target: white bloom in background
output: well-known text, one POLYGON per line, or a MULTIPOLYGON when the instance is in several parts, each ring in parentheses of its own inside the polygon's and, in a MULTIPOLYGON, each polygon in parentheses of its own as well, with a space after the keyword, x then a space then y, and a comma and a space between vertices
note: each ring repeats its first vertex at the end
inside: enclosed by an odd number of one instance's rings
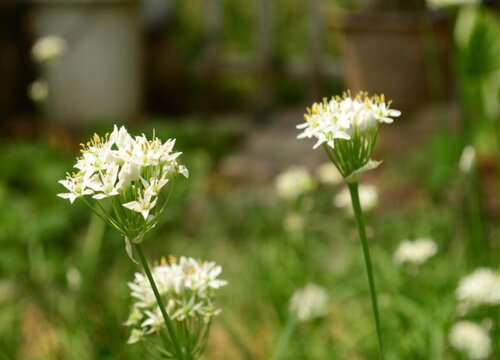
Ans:
POLYGON ((28 88, 28 95, 31 100, 37 103, 41 103, 45 101, 47 98, 49 93, 49 89, 48 84, 45 80, 39 79, 31 83, 28 88))
POLYGON ((296 290, 292 296, 290 303, 290 311, 301 321, 308 321, 325 316, 329 313, 330 306, 328 293, 325 289, 313 283, 308 283, 305 288, 296 290))
POLYGON ((329 162, 321 165, 316 169, 316 174, 320 182, 324 184, 336 185, 342 182, 343 178, 338 170, 333 163, 329 162))
POLYGON ((468 358, 476 360, 485 359, 489 357, 491 353, 491 340, 487 331, 481 326, 475 323, 468 321, 459 321, 450 329, 449 338, 450 345, 456 350, 466 355, 468 358))
POLYGON ((275 185, 278 195, 284 199, 293 200, 302 194, 307 192, 313 189, 315 185, 313 180, 309 173, 305 168, 297 167, 291 167, 286 171, 278 175, 275 180, 275 185))
POLYGON ((32 48, 32 55, 34 60, 39 63, 46 63, 56 59, 60 57, 66 53, 68 48, 67 42, 62 38, 58 36, 52 35, 39 38, 35 43, 32 48))
POLYGON ((472 273, 462 278, 456 291, 456 296, 458 300, 469 306, 474 306, 489 305, 491 306, 500 304, 500 273, 488 268, 478 268, 472 273))
MULTIPOLYGON (((208 327, 212 317, 219 314, 221 310, 215 307, 213 303, 216 290, 227 285, 227 281, 219 279, 222 268, 213 262, 203 262, 187 257, 182 257, 178 260, 171 256, 168 264, 163 258, 161 264, 152 268, 152 273, 160 294, 166 305, 166 310, 173 321, 184 322, 191 334, 196 334, 197 329, 208 327)), ((165 326, 160 310, 157 304, 150 284, 146 276, 136 272, 134 281, 129 283, 131 295, 134 300, 130 316, 124 324, 132 328, 128 343, 140 342, 146 335, 160 332, 165 326)))
POLYGON ((401 264, 408 263, 416 265, 421 265, 437 253, 438 248, 436 244, 433 240, 425 238, 421 238, 413 241, 409 240, 403 240, 399 245, 393 256, 394 262, 397 264, 401 264))
POLYGON ((470 173, 473 169, 475 165, 476 161, 476 152, 473 146, 469 145, 464 148, 464 149, 461 155, 459 163, 459 168, 462 173, 466 174, 470 173))
POLYGON ((329 157, 337 166, 343 178, 350 182, 357 182, 361 173, 374 168, 379 164, 375 162, 370 162, 377 136, 378 125, 382 123, 392 123, 394 117, 400 116, 402 112, 390 108, 390 102, 386 103, 383 95, 369 97, 367 93, 360 92, 353 98, 348 91, 341 96, 333 97, 329 100, 325 98, 321 103, 314 103, 304 116, 306 122, 296 126, 302 131, 297 138, 315 138, 316 142, 312 148, 317 148, 324 145, 329 157))
MULTIPOLYGON (((378 192, 376 187, 372 185, 365 185, 361 184, 359 187, 359 196, 361 207, 363 211, 369 211, 375 208, 378 204, 378 192)), ((345 186, 334 198, 333 202, 336 207, 345 209, 351 214, 353 214, 349 189, 345 186)))

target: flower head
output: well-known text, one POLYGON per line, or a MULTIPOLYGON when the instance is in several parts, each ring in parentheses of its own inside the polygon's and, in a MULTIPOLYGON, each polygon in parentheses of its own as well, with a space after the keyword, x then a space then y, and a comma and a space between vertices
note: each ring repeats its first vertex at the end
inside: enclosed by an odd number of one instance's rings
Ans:
POLYGON ((32 48, 32 55, 34 60, 39 63, 44 63, 49 62, 58 58, 67 52, 68 46, 66 41, 62 38, 54 35, 49 36, 41 37, 35 43, 32 48))
POLYGON ((313 189, 315 185, 313 180, 309 173, 306 169, 299 167, 291 167, 286 171, 280 174, 276 177, 275 184, 278 195, 284 199, 293 200, 302 194, 307 192, 313 189))
POLYGON ((365 166, 370 162, 377 135, 379 123, 392 123, 394 117, 400 116, 401 112, 390 108, 390 101, 386 103, 383 95, 369 97, 366 93, 360 92, 353 99, 348 91, 341 96, 333 97, 329 100, 325 98, 321 103, 314 103, 304 116, 306 121, 296 127, 302 131, 297 138, 313 138, 317 140, 313 148, 323 146, 343 177, 350 182, 356 182, 362 172, 376 167, 378 163, 374 162, 369 166, 365 166))
POLYGON ((492 306, 500 304, 500 273, 494 271, 488 268, 478 268, 472 273, 462 278, 456 291, 456 296, 459 301, 469 306, 476 306, 487 305, 492 306))
POLYGON ((407 263, 416 265, 420 265, 427 261, 428 259, 436 254, 438 249, 436 244, 432 239, 421 238, 413 241, 409 240, 403 240, 399 245, 394 254, 393 259, 396 264, 402 264, 407 263))
POLYGON ((481 326, 469 321, 459 321, 451 328, 449 335, 449 341, 451 346, 458 351, 464 353, 468 358, 476 360, 485 359, 489 357, 491 352, 491 340, 487 331, 481 326))
POLYGON ((475 165, 476 159, 476 152, 473 146, 469 145, 463 149, 459 162, 459 168, 462 173, 467 174, 471 173, 475 165))
MULTIPOLYGON (((164 301, 169 316, 178 327, 183 328, 191 334, 203 334, 207 336, 211 318, 221 312, 214 304, 215 292, 221 287, 228 285, 226 281, 218 278, 222 270, 221 267, 212 262, 202 262, 189 257, 182 257, 178 260, 174 257, 170 257, 169 262, 162 258, 161 264, 152 268, 152 273, 160 294, 164 301)), ((131 313, 125 325, 132 328, 128 343, 134 343, 142 340, 149 335, 160 332, 165 326, 160 309, 157 305, 153 291, 146 276, 137 272, 133 281, 129 283, 133 303, 131 313)), ((189 348, 194 349, 203 345, 206 340, 201 336, 197 340, 200 344, 191 344, 189 348)), ((187 341, 191 341, 187 335, 187 341)))
POLYGON ((323 288, 313 283, 309 283, 304 288, 296 290, 292 296, 290 303, 290 311, 301 321, 309 321, 327 315, 329 311, 329 299, 327 291, 323 288))
POLYGON ((150 141, 144 135, 133 138, 124 127, 119 128, 115 126, 112 133, 103 137, 95 134, 87 144, 82 146, 81 155, 74 166, 78 171, 59 182, 69 191, 57 195, 63 198, 67 199, 72 203, 79 198, 90 197, 99 202, 106 201, 111 202, 110 206, 93 205, 85 199, 86 203, 102 218, 121 233, 126 239, 126 249, 130 256, 131 249, 129 241, 139 242, 143 235, 156 224, 157 218, 162 212, 164 205, 158 207, 158 202, 169 182, 175 175, 180 174, 187 177, 188 173, 184 166, 178 164, 177 159, 181 153, 172 151, 176 140, 171 139, 164 143, 155 136, 150 141))

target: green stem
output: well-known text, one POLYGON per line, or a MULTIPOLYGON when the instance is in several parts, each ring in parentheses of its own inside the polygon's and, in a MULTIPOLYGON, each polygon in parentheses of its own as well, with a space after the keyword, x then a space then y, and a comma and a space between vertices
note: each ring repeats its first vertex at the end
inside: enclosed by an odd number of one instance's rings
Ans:
POLYGON ((184 358, 183 353, 177 339, 172 321, 167 313, 164 303, 160 295, 151 272, 145 255, 143 251, 140 243, 134 244, 142 265, 145 271, 151 286, 165 323, 171 339, 173 343, 179 360, 183 360, 184 358))
POLYGON ((348 184, 355 216, 364 257, 366 271, 369 285, 371 300, 377 335, 379 355, 379 359, 384 360, 384 354, 379 315, 378 308, 377 298, 370 255, 361 206, 360 204, 358 188, 358 182, 348 184))
POLYGON ((297 324, 297 320, 295 316, 291 315, 288 320, 283 331, 274 354, 271 360, 281 360, 285 354, 285 351, 295 330, 297 324))

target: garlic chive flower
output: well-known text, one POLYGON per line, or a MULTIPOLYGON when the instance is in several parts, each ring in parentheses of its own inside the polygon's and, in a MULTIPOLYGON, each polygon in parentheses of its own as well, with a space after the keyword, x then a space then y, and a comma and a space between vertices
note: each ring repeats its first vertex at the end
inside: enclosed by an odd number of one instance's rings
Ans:
POLYGON ((324 98, 321 103, 314 103, 304 116, 307 122, 297 125, 298 129, 303 130, 297 138, 313 138, 317 140, 313 148, 323 146, 328 155, 345 179, 349 182, 357 182, 361 173, 376 167, 381 163, 371 160, 371 158, 377 137, 379 123, 392 123, 394 117, 400 116, 401 112, 390 108, 391 101, 386 103, 383 95, 369 97, 367 93, 363 92, 358 93, 353 99, 348 91, 342 97, 336 96, 330 99, 324 98))
POLYGON ((470 321, 458 321, 451 329, 449 335, 449 341, 451 346, 457 351, 462 353, 467 356, 468 359, 479 360, 488 358, 491 354, 492 348, 491 339, 486 329, 479 325, 470 321))
POLYGON ((290 312, 300 321, 310 321, 314 319, 326 316, 330 312, 329 298, 327 290, 313 283, 309 283, 303 288, 295 291, 290 301, 290 312))
POLYGON ((470 274, 462 278, 456 291, 456 297, 460 302, 468 307, 489 306, 495 306, 500 305, 500 272, 487 268, 479 268, 470 274))
POLYGON ((315 185, 314 181, 307 169, 300 167, 296 166, 292 166, 284 172, 278 175, 275 180, 275 186, 277 193, 281 198, 289 200, 295 200, 301 195, 310 191, 314 189, 315 185))
POLYGON ((433 240, 425 238, 421 238, 413 241, 409 240, 403 240, 399 245, 394 254, 393 259, 396 264, 401 265, 405 263, 415 265, 421 265, 437 253, 438 248, 436 244, 433 240))
MULTIPOLYGON (((227 285, 227 281, 219 279, 222 268, 213 262, 202 262, 189 257, 182 257, 178 260, 171 256, 168 262, 163 258, 158 266, 153 267, 152 273, 159 292, 164 301, 169 316, 172 320, 177 334, 177 338, 185 352, 186 358, 197 359, 202 353, 206 345, 212 317, 217 315, 222 311, 214 305, 215 292, 221 287, 227 285)), ((134 300, 129 318, 124 324, 132 329, 128 340, 129 344, 147 340, 151 335, 158 335, 165 330, 165 324, 148 279, 143 273, 136 273, 133 282, 128 283, 134 300)), ((173 347, 166 352, 173 352, 173 347)))
POLYGON ((158 217, 162 212, 166 204, 166 188, 176 175, 180 174, 187 178, 188 172, 185 166, 178 164, 177 159, 181 153, 173 150, 175 143, 174 139, 163 142, 154 135, 152 139, 148 140, 145 135, 132 137, 124 127, 119 128, 115 125, 113 132, 109 135, 102 137, 96 134, 86 145, 82 144, 81 155, 74 166, 75 172, 67 175, 66 179, 58 182, 69 191, 57 195, 62 198, 67 199, 72 203, 77 199, 81 199, 99 216, 123 235, 125 239, 127 252, 131 257, 131 242, 137 243, 141 242, 144 234, 156 225, 158 217))

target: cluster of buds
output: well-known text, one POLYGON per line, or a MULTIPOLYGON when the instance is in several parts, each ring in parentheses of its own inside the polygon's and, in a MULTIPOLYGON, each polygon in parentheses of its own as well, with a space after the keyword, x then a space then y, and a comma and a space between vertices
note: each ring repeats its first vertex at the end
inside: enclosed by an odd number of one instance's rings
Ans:
MULTIPOLYGON (((167 312, 175 327, 178 340, 187 358, 192 359, 198 358, 205 348, 212 317, 220 313, 213 303, 216 290, 228 283, 224 280, 218 279, 222 269, 213 262, 203 262, 187 257, 182 257, 178 260, 174 257, 170 257, 168 262, 163 258, 158 266, 152 268, 152 273, 159 292, 165 303, 167 312)), ((132 328, 128 343, 134 343, 142 341, 149 335, 158 335, 165 330, 165 325, 162 315, 147 277, 141 273, 136 273, 134 281, 129 283, 131 295, 134 299, 131 314, 125 325, 132 328)), ((173 346, 166 349, 166 353, 174 354, 173 346)))
POLYGON ((369 97, 367 93, 363 92, 358 93, 353 99, 348 91, 342 97, 336 96, 329 100, 325 98, 321 103, 314 103, 304 116, 306 121, 296 127, 304 131, 297 138, 316 138, 317 141, 313 148, 323 146, 330 158, 344 178, 349 182, 357 182, 360 174, 378 166, 379 162, 370 160, 377 139, 378 127, 379 123, 393 123, 393 117, 400 116, 401 112, 390 108, 390 101, 386 103, 383 95, 369 97))
POLYGON ((141 242, 144 234, 156 225, 157 219, 163 210, 166 203, 163 188, 178 174, 188 177, 187 167, 178 164, 176 159, 181 153, 172 151, 176 140, 170 139, 164 143, 153 135, 153 140, 148 140, 145 135, 132 137, 124 126, 119 129, 115 126, 112 134, 101 137, 96 134, 86 145, 82 144, 82 153, 74 167, 78 170, 72 174, 68 174, 65 180, 59 181, 69 192, 57 195, 68 200, 72 203, 80 197, 99 216, 123 235, 125 239, 127 252, 131 256, 131 241, 137 243, 141 242), (90 202, 88 198, 93 198, 96 202, 90 202), (158 203, 161 197, 164 203, 158 203))

